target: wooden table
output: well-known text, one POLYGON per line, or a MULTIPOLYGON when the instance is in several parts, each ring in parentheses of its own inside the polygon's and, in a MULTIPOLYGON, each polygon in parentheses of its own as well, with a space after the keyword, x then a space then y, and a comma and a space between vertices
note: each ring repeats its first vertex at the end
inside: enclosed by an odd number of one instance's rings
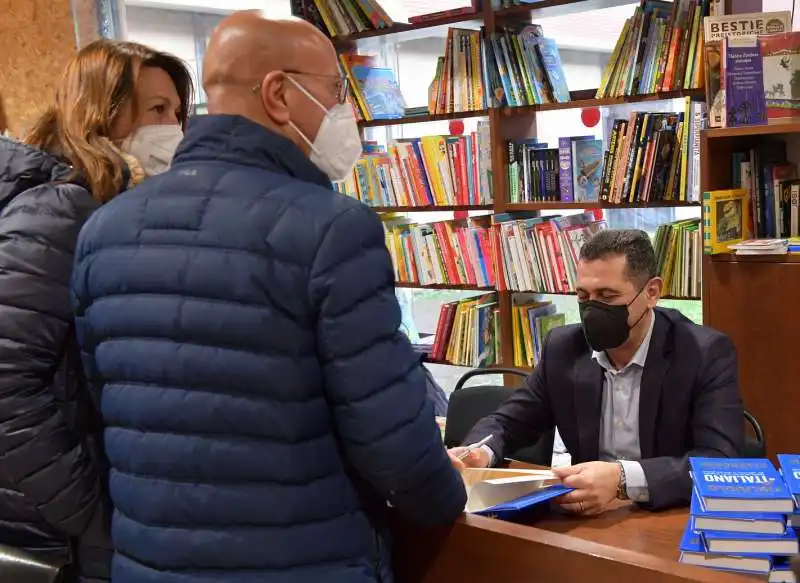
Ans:
POLYGON ((678 564, 678 547, 688 515, 686 509, 655 513, 646 511, 626 503, 619 503, 618 507, 596 518, 581 518, 552 513, 531 525, 515 524, 467 514, 450 527, 426 530, 413 527, 395 517, 393 527, 396 583, 559 583, 563 582, 590 583, 750 583, 764 579, 678 564))

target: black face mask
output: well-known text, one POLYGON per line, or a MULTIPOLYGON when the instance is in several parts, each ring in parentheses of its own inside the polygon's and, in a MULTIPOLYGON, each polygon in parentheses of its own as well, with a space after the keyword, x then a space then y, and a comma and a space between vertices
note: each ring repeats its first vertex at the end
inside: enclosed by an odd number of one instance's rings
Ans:
POLYGON ((632 327, 628 327, 629 307, 639 296, 646 286, 643 286, 629 304, 613 305, 595 300, 588 300, 579 302, 579 311, 585 336, 588 343, 594 351, 600 352, 619 347, 628 340, 631 328, 635 327, 647 312, 646 309, 632 327))

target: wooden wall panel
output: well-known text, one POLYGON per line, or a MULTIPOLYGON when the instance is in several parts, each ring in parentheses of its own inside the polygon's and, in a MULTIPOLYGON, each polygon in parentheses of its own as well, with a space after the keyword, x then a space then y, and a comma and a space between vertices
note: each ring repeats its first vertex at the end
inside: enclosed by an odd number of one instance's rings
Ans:
POLYGON ((55 84, 60 80, 68 60, 75 54, 77 45, 76 34, 80 33, 83 42, 96 37, 97 25, 94 0, 76 0, 77 19, 73 18, 72 2, 68 0, 0 0, 0 80, 0 94, 8 128, 13 136, 22 137, 31 124, 52 99, 55 84))
POLYGON ((800 451, 800 431, 794 418, 800 407, 800 359, 795 355, 800 328, 796 308, 796 291, 800 286, 800 263, 786 261, 786 257, 745 257, 716 256, 705 264, 704 275, 710 301, 706 303, 706 323, 730 336, 738 351, 740 385, 745 408, 757 418, 764 429, 768 456, 774 459, 775 453, 792 453, 800 451))

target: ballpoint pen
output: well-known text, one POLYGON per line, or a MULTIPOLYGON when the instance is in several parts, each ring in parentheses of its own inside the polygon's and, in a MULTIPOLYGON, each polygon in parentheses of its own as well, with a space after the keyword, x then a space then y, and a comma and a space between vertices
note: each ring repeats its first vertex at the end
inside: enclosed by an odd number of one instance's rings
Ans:
POLYGON ((467 446, 465 451, 464 451, 456 457, 458 460, 462 460, 466 458, 471 452, 479 448, 489 442, 493 436, 490 434, 477 442, 467 446))

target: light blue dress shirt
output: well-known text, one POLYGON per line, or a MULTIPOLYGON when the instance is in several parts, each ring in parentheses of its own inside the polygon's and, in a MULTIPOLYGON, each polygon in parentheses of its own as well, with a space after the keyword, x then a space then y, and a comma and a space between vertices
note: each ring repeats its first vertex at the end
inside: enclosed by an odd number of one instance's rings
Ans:
POLYGON ((604 370, 604 375, 599 442, 599 461, 619 461, 623 467, 626 479, 626 490, 629 498, 637 502, 647 502, 649 498, 648 484, 640 462, 641 456, 639 432, 639 407, 642 375, 648 352, 655 321, 655 315, 651 313, 649 329, 644 339, 631 360, 623 369, 617 370, 606 353, 593 351, 592 356, 604 370))
MULTIPOLYGON (((648 352, 655 321, 654 315, 651 311, 649 329, 644 339, 631 360, 623 369, 617 370, 605 352, 593 351, 592 356, 604 370, 604 375, 599 442, 599 461, 620 461, 625 473, 627 494, 630 499, 637 502, 649 502, 649 491, 646 477, 640 463, 641 456, 639 432, 639 406, 642 375, 648 352)), ((481 447, 489 455, 490 465, 494 464, 494 452, 487 446, 481 447)))

